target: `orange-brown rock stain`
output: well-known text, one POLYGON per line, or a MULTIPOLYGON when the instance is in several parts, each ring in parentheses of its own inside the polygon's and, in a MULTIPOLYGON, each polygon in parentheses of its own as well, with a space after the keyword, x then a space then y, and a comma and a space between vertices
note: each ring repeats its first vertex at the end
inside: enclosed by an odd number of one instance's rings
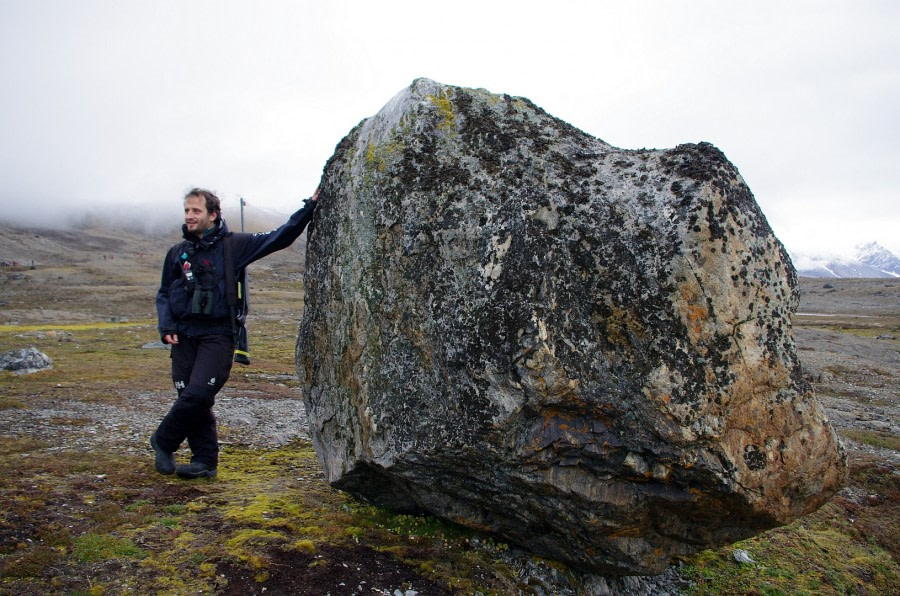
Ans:
POLYGON ((691 324, 691 329, 695 334, 699 335, 701 332, 703 322, 708 319, 709 314, 706 308, 688 304, 688 318, 691 324))

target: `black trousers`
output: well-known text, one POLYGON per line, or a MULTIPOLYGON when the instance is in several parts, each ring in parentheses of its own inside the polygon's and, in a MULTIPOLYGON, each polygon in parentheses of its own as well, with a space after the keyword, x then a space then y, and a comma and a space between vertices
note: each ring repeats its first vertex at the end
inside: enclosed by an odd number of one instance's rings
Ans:
POLYGON ((169 452, 175 452, 186 438, 192 453, 191 461, 203 463, 212 467, 217 466, 219 452, 215 417, 212 410, 216 395, 228 379, 233 361, 234 346, 232 335, 217 335, 190 337, 179 335, 179 343, 171 348, 172 376, 178 397, 156 431, 156 440, 160 448, 169 452))

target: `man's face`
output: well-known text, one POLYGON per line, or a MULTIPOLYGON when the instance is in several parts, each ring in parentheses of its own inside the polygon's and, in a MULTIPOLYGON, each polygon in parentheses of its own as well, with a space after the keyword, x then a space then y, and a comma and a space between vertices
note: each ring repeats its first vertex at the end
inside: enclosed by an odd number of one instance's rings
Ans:
POLYGON ((204 231, 214 226, 216 217, 216 214, 212 214, 207 211, 205 200, 201 197, 193 196, 188 196, 184 202, 184 217, 188 232, 193 234, 202 235, 204 231))

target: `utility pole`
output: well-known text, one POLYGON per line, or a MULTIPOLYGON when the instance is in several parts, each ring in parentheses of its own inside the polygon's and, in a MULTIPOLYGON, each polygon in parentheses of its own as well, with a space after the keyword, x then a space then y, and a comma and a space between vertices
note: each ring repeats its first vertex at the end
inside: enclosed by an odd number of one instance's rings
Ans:
POLYGON ((241 196, 240 201, 240 207, 241 229, 242 234, 244 231, 244 207, 246 203, 246 202, 241 196))

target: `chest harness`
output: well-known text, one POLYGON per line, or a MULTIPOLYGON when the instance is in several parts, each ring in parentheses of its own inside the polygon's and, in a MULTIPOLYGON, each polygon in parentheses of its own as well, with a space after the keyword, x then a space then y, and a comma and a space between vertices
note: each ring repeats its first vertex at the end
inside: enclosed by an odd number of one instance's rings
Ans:
MULTIPOLYGON (((235 362, 246 365, 250 363, 249 355, 249 341, 246 325, 246 318, 249 311, 248 278, 245 267, 239 272, 235 272, 234 257, 235 251, 241 251, 251 234, 236 234, 229 232, 222 238, 224 258, 225 299, 229 310, 233 336, 235 341, 235 362)), ((214 291, 223 275, 218 274, 213 260, 198 257, 196 245, 186 240, 178 250, 182 279, 185 287, 192 296, 191 305, 191 314, 203 317, 213 315, 214 291)))

